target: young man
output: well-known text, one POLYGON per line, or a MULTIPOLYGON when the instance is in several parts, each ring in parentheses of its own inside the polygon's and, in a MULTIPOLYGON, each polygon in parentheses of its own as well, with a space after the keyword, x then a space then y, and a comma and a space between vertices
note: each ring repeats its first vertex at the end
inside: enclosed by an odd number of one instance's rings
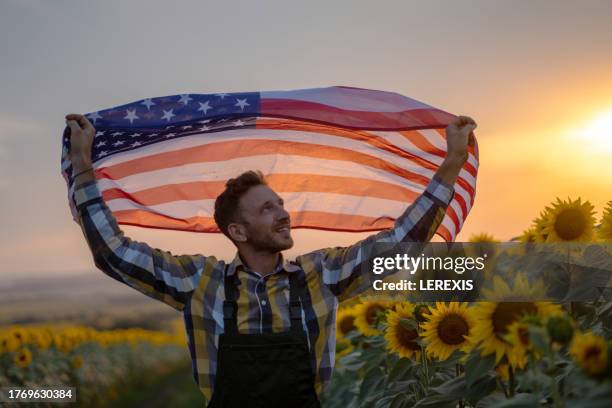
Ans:
POLYGON ((211 407, 320 407, 318 395, 331 376, 334 363, 335 341, 335 315, 339 301, 353 297, 368 288, 372 274, 362 272, 362 257, 376 242, 428 242, 440 224, 453 194, 453 185, 467 157, 467 146, 477 123, 462 115, 447 127, 447 156, 423 194, 398 218, 393 228, 373 235, 349 247, 327 248, 297 257, 296 262, 284 262, 281 252, 293 246, 290 218, 280 197, 267 186, 259 173, 247 172, 228 182, 215 204, 215 220, 221 230, 237 247, 236 258, 229 264, 212 256, 194 255, 177 256, 125 237, 101 197, 92 169, 91 150, 95 129, 84 115, 70 114, 65 117, 71 130, 71 159, 75 178, 75 195, 80 224, 92 252, 96 266, 108 275, 183 312, 195 379, 211 407))

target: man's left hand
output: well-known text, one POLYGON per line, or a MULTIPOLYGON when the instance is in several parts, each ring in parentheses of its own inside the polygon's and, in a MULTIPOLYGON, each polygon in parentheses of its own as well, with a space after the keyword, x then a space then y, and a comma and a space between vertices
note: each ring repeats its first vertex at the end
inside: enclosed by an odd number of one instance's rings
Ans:
POLYGON ((447 154, 448 158, 455 160, 463 164, 467 159, 468 155, 467 148, 468 145, 474 145, 475 140, 473 131, 476 129, 477 125, 473 119, 467 116, 458 116, 446 127, 447 147, 447 154))

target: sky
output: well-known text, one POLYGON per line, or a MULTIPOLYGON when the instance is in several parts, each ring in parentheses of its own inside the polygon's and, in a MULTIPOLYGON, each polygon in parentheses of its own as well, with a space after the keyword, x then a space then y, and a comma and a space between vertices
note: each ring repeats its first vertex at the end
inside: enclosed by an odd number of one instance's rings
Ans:
MULTIPOLYGON (((61 134, 67 112, 86 113, 149 97, 185 93, 203 93, 293 89, 342 85, 398 92, 450 112, 472 116, 477 122, 480 159, 476 201, 458 240, 485 231, 504 241, 521 233, 538 213, 556 197, 588 199, 599 214, 607 201, 612 200, 612 32, 612 1, 597 1, 307 1, 218 2, 190 1, 104 2, 5 0, 0 2, 0 221, 0 285, 17 278, 92 273, 96 268, 79 226, 71 220, 64 181, 60 173, 61 134)), ((124 226, 126 236, 178 254, 211 254, 231 260, 235 248, 221 235, 155 230, 124 226)), ((292 232, 297 245, 286 254, 290 257, 321 247, 351 244, 369 235, 298 230, 292 232)))

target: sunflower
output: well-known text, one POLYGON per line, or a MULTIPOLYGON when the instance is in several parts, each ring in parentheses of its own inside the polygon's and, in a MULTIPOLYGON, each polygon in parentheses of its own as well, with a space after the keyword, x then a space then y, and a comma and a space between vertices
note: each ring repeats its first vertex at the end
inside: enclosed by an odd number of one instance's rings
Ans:
POLYGON ((7 352, 11 352, 16 350, 20 347, 20 343, 14 336, 9 333, 8 334, 4 334, 0 336, 0 354, 7 352))
POLYGON ((367 301, 361 304, 360 304, 355 307, 355 314, 354 325, 363 335, 372 336, 381 334, 380 330, 376 328, 376 321, 379 313, 383 313, 387 310, 388 304, 387 302, 377 301, 367 301))
POLYGON ((544 225, 544 231, 547 235, 546 242, 588 242, 593 240, 595 228, 594 206, 586 200, 583 204, 579 198, 573 202, 570 198, 566 201, 557 200, 550 209, 550 211, 544 225))
POLYGON ((597 376, 602 374, 606 371, 608 360, 608 347, 604 338, 591 332, 583 334, 576 334, 573 340, 569 351, 576 362, 586 373, 592 376, 597 376))
POLYGON ((498 301, 495 302, 478 302, 472 309, 472 315, 476 321, 475 325, 469 336, 469 340, 480 347, 482 356, 496 353, 496 364, 505 356, 509 358, 509 362, 516 368, 521 362, 515 359, 515 355, 512 351, 512 344, 507 341, 506 337, 509 333, 509 329, 512 324, 526 315, 536 315, 542 319, 554 315, 562 313, 561 306, 548 302, 517 301, 517 299, 525 299, 541 297, 544 290, 544 285, 541 281, 530 284, 524 276, 518 273, 512 289, 499 277, 494 277, 492 290, 482 289, 483 294, 487 297, 498 301))
POLYGON ((416 326, 417 322, 414 319, 412 307, 401 305, 396 305, 396 310, 389 311, 387 317, 387 328, 384 336, 387 341, 387 350, 397 353, 401 357, 409 358, 414 357, 418 360, 420 358, 421 348, 418 342, 419 336, 416 326), (415 323, 413 327, 405 320, 411 320, 415 323))
POLYGON ((507 327, 508 334, 504 338, 512 345, 508 353, 508 360, 514 367, 522 369, 527 363, 527 353, 533 349, 533 345, 531 343, 529 335, 529 325, 522 320, 518 321, 515 321, 507 327))
POLYGON ((336 324, 337 334, 339 337, 343 337, 351 331, 356 330, 355 321, 356 316, 354 307, 343 307, 338 310, 336 318, 336 324))
POLYGON ((336 343, 336 358, 339 358, 344 356, 350 353, 354 350, 354 347, 350 340, 349 340, 345 338, 339 338, 336 343))
POLYGON ((599 238, 604 241, 608 241, 612 242, 612 201, 609 201, 604 209, 601 221, 598 232, 599 238))
POLYGON ((505 364, 500 364, 495 367, 495 370, 497 375, 500 379, 504 381, 508 381, 509 379, 509 365, 504 363, 505 364))
POLYGON ((468 309, 467 303, 453 302, 446 304, 441 302, 437 302, 435 307, 431 309, 430 315, 425 315, 428 321, 422 324, 423 331, 422 336, 427 344, 426 349, 427 355, 435 357, 441 360, 445 360, 456 350, 460 350, 467 354, 472 347, 472 343, 465 337, 469 335, 474 325, 474 320, 471 316, 468 309))
POLYGON ((32 355, 31 351, 27 348, 21 348, 17 353, 15 357, 14 358, 14 362, 18 367, 25 368, 29 366, 31 364, 32 360, 32 355))
POLYGON ((546 231, 546 226, 547 220, 551 210, 549 207, 546 207, 545 210, 541 211, 539 216, 532 221, 532 225, 531 229, 533 229, 535 241, 537 243, 542 243, 546 242, 548 235, 546 231))
POLYGON ((479 233, 477 234, 472 234, 469 239, 470 244, 471 243, 499 243, 500 241, 495 239, 493 235, 486 233, 479 233))
POLYGON ((537 233, 536 228, 535 226, 531 226, 531 227, 524 231, 523 232, 518 238, 519 242, 524 243, 532 243, 537 242, 537 233))

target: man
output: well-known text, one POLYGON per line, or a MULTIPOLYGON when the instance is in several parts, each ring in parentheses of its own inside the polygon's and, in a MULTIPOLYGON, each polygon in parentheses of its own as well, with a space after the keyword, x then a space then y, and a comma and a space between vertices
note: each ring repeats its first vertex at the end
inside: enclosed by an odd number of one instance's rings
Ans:
POLYGON ((268 186, 258 172, 247 172, 228 182, 225 190, 216 200, 214 217, 220 229, 237 247, 236 258, 229 264, 212 256, 194 255, 177 256, 125 237, 101 197, 92 169, 91 150, 95 129, 84 115, 70 114, 65 117, 71 132, 71 158, 75 180, 75 196, 80 224, 92 252, 96 266, 108 275, 183 312, 195 379, 211 407, 319 407, 318 395, 331 376, 334 363, 335 341, 335 315, 339 302, 357 295, 367 288, 372 276, 361 268, 362 257, 376 242, 428 242, 440 224, 453 194, 453 185, 467 157, 467 147, 476 124, 470 117, 460 116, 447 127, 447 156, 423 194, 398 218, 393 228, 373 235, 349 247, 327 248, 297 257, 296 262, 284 262, 281 252, 293 246, 290 218, 283 206, 283 200, 268 186))

